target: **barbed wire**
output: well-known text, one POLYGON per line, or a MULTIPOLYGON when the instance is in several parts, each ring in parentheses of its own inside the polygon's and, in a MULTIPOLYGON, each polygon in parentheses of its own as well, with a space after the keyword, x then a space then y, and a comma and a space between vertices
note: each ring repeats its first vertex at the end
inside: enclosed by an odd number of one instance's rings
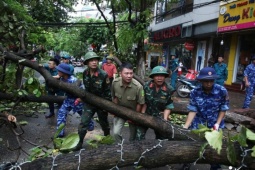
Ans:
POLYGON ((11 168, 10 166, 9 170, 22 170, 21 166, 24 164, 29 163, 32 161, 25 161, 21 163, 15 162, 17 163, 13 163, 9 162, 10 163, 5 163, 5 165, 8 164, 10 164, 11 168))
POLYGON ((185 136, 189 139, 193 140, 194 141, 198 141, 193 138, 189 136, 185 133, 182 131, 190 132, 190 130, 176 127, 173 125, 168 121, 162 118, 161 114, 160 116, 161 113, 158 114, 160 115, 156 117, 158 118, 169 125, 172 129, 172 138, 174 138, 174 133, 175 135, 174 129, 176 129, 180 134, 185 136))
POLYGON ((79 162, 77 163, 79 163, 77 169, 78 170, 80 169, 81 157, 80 155, 83 150, 86 150, 84 149, 80 149, 79 154, 76 154, 75 157, 78 156, 78 158, 79 162))
POLYGON ((197 161, 201 159, 201 158, 205 159, 205 157, 203 156, 205 152, 205 148, 202 153, 201 157, 198 158, 198 160, 197 158, 193 164, 196 165, 197 161))
POLYGON ((117 166, 115 166, 109 170, 114 170, 115 169, 119 170, 118 164, 121 162, 122 162, 126 161, 123 159, 123 152, 124 154, 123 149, 123 144, 125 139, 122 139, 121 143, 119 143, 117 144, 121 147, 120 150, 118 150, 116 151, 120 153, 120 159, 116 165, 117 166))
POLYGON ((240 148, 242 150, 242 154, 240 156, 242 157, 241 166, 238 168, 236 169, 239 170, 243 167, 248 167, 246 166, 248 165, 244 164, 244 160, 247 155, 247 152, 252 151, 252 149, 246 149, 245 151, 245 147, 244 149, 241 145, 240 148))
POLYGON ((134 162, 135 167, 137 168, 139 164, 139 162, 142 161, 140 160, 144 158, 144 154, 153 150, 159 147, 162 147, 161 143, 162 141, 166 141, 168 139, 162 140, 158 139, 159 143, 151 148, 149 149, 147 149, 142 153, 137 162, 134 162))
POLYGON ((51 170, 53 170, 55 166, 58 166, 58 164, 55 164, 55 158, 56 160, 57 156, 62 155, 58 153, 55 157, 52 152, 52 159, 53 157, 51 170))

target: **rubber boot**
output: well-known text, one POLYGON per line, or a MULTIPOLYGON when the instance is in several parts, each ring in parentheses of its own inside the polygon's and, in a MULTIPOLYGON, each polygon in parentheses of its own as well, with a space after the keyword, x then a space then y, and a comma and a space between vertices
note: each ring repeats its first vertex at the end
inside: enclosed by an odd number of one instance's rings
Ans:
POLYGON ((80 138, 79 142, 73 150, 74 151, 78 151, 78 150, 82 149, 83 141, 86 134, 87 133, 79 133, 79 140, 80 138))
POLYGON ((104 136, 106 136, 110 135, 110 130, 105 130, 104 132, 104 136))

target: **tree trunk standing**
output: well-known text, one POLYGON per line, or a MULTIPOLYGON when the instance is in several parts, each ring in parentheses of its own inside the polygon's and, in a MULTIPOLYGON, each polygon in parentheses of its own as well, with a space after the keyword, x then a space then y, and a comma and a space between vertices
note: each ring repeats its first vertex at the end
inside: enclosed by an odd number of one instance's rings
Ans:
MULTIPOLYGON (((145 65, 144 46, 144 37, 143 37, 139 39, 137 46, 137 75, 143 79, 144 79, 145 75, 145 65)), ((144 13, 142 13, 146 10, 147 6, 147 1, 145 0, 141 0, 140 2, 140 6, 139 21, 136 21, 137 23, 144 24, 139 28, 142 29, 137 31, 141 31, 147 28, 145 26, 147 22, 146 21, 146 17, 144 13)))
MULTIPOLYGON (((204 142, 176 141, 167 141, 147 140, 143 141, 131 143, 127 143, 124 141, 122 152, 122 159, 125 161, 120 161, 121 157, 121 145, 107 145, 101 146, 97 149, 81 151, 80 158, 81 158, 80 165, 80 169, 93 170, 100 170, 111 169, 117 165, 119 169, 122 167, 133 166, 135 162, 138 162, 139 158, 143 156, 138 165, 147 168, 153 168, 165 166, 169 164, 194 163, 199 157, 199 151, 201 146, 204 142), (145 153, 142 155, 143 151, 145 153)), ((215 150, 207 146, 203 155, 204 159, 203 158, 197 161, 197 163, 202 163, 230 165, 230 163, 227 158, 226 149, 227 145, 223 144, 222 150, 220 155, 217 154, 215 150)), ((54 167, 54 170, 76 170, 79 165, 79 156, 74 156, 80 153, 76 152, 74 153, 62 154, 57 156, 54 161, 57 166, 54 167)), ((22 170, 28 170, 35 169, 39 170, 46 169, 51 169, 53 162, 53 158, 49 158, 36 159, 38 160, 21 165, 22 170)), ((255 168, 255 159, 247 155, 244 160, 244 163, 250 168, 255 168)), ((240 147, 236 146, 235 149, 237 157, 237 160, 242 160, 240 147)), ((236 162, 235 166, 239 166, 241 162, 236 162)))
POLYGON ((146 78, 145 77, 145 67, 143 47, 144 46, 143 43, 142 39, 139 43, 138 41, 137 50, 137 69, 136 73, 137 72, 136 74, 142 79, 146 78))

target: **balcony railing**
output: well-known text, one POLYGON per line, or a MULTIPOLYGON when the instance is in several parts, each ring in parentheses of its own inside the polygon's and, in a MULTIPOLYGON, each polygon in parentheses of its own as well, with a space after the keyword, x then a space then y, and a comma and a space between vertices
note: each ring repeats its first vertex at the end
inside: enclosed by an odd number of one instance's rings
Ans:
POLYGON ((166 0, 166 1, 162 3, 163 2, 157 2, 156 23, 156 24, 159 23, 163 22, 167 20, 169 20, 182 15, 193 11, 193 0, 179 0, 179 1, 174 3, 168 0, 166 0))

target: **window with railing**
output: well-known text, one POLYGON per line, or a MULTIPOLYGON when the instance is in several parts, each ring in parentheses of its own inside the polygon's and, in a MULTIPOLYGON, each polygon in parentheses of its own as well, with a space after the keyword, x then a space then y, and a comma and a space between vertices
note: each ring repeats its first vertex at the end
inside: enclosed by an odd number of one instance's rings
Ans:
POLYGON ((179 16, 193 11, 193 0, 162 0, 156 2, 156 23, 160 23, 171 19, 179 16))

